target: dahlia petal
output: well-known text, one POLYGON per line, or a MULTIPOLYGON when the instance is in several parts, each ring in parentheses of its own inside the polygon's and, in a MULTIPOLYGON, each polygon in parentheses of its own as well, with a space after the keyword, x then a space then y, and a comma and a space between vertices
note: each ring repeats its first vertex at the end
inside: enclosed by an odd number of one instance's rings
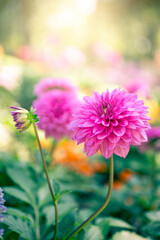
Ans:
POLYGON ((129 146, 129 142, 124 141, 122 138, 117 142, 117 145, 124 148, 128 148, 129 146))
POLYGON ((110 121, 111 123, 114 127, 118 125, 118 121, 115 119, 111 119, 110 121))
POLYGON ((100 149, 102 153, 102 154, 106 159, 110 158, 113 154, 113 149, 111 150, 109 150, 107 146, 105 141, 103 141, 100 145, 100 149))
POLYGON ((108 136, 108 140, 113 143, 117 143, 119 141, 120 137, 120 136, 115 135, 113 132, 109 134, 111 135, 108 136))
POLYGON ((132 122, 129 122, 127 127, 131 129, 136 129, 136 123, 132 122))
POLYGON ((102 122, 103 125, 107 127, 110 125, 110 119, 103 119, 102 122))
POLYGON ((147 120, 151 120, 151 118, 149 116, 142 114, 141 117, 141 119, 145 120, 149 121, 147 120))
POLYGON ((132 138, 131 144, 136 145, 140 145, 141 144, 141 140, 139 132, 136 130, 131 130, 132 138))
POLYGON ((109 126, 109 127, 105 129, 102 133, 98 134, 97 137, 99 139, 103 139, 109 135, 112 130, 112 125, 109 126))
POLYGON ((93 133, 98 134, 102 132, 105 128, 104 126, 100 125, 96 125, 95 127, 94 125, 93 132, 93 133))
POLYGON ((114 149, 116 145, 116 143, 111 142, 107 139, 102 140, 104 141, 104 144, 106 144, 107 148, 110 150, 114 149))
POLYGON ((151 129, 151 127, 149 123, 145 121, 144 120, 144 125, 146 129, 151 129))
POLYGON ((91 97, 86 96, 82 98, 84 99, 83 100, 88 104, 89 104, 93 105, 93 101, 92 101, 91 97))
POLYGON ((140 118, 137 122, 136 120, 136 126, 143 127, 144 127, 144 123, 140 118))
POLYGON ((117 126, 113 128, 113 132, 118 136, 123 136, 126 130, 126 128, 121 126, 117 126))
POLYGON ((131 142, 132 140, 132 136, 130 131, 128 129, 125 134, 121 137, 125 142, 131 142))
POLYGON ((88 145, 84 144, 84 148, 83 152, 86 152, 87 156, 89 157, 93 155, 99 150, 99 146, 97 146, 94 148, 90 147, 92 146, 86 146, 88 145))
POLYGON ((100 101, 101 101, 101 95, 97 92, 93 92, 93 98, 96 103, 100 101))
POLYGON ((93 145, 95 142, 95 137, 89 137, 91 138, 87 138, 85 142, 86 142, 86 145, 93 145))
POLYGON ((130 147, 126 148, 121 147, 117 145, 114 150, 114 153, 119 156, 125 158, 127 155, 130 149, 130 147))
POLYGON ((80 139, 75 139, 71 138, 74 140, 77 140, 77 145, 81 144, 81 143, 85 142, 85 137, 80 139))
POLYGON ((128 124, 128 123, 127 119, 122 119, 124 118, 118 120, 118 125, 123 126, 127 126, 128 124))
POLYGON ((94 122, 86 122, 81 125, 84 127, 94 127, 94 122))
POLYGON ((139 133, 140 133, 141 142, 147 142, 148 140, 148 138, 146 132, 142 130, 141 129, 139 133))

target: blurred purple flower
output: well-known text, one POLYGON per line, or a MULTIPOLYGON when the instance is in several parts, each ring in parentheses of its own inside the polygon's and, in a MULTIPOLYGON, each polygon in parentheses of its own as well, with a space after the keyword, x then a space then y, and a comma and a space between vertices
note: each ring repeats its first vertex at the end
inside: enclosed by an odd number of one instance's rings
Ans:
POLYGON ((0 229, 0 236, 1 240, 4 233, 4 229, 0 229))
POLYGON ((72 137, 73 131, 70 127, 69 125, 72 119, 72 114, 74 111, 77 105, 78 101, 76 95, 70 92, 57 89, 46 92, 37 98, 33 103, 33 106, 37 109, 36 111, 38 114, 40 118, 38 125, 39 128, 45 131, 46 137, 52 136, 53 137, 57 140, 58 140, 65 136, 70 137, 72 137))
POLYGON ((36 84, 34 90, 34 94, 37 96, 43 95, 42 94, 52 90, 56 90, 58 89, 64 91, 71 92, 69 93, 73 93, 78 89, 75 86, 71 85, 67 79, 59 78, 47 78, 43 79, 36 84))
POLYGON ((145 143, 140 146, 139 145, 139 150, 142 152, 144 152, 148 150, 156 151, 160 151, 160 127, 158 126, 151 126, 151 128, 146 131, 148 139, 148 143, 145 143))
MULTIPOLYGON (((4 217, 3 213, 7 212, 6 211, 6 207, 4 205, 5 199, 4 201, 3 196, 4 196, 2 188, 0 188, 0 222, 2 222, 4 217)), ((4 231, 4 229, 0 229, 0 237, 1 239, 4 231)))
POLYGON ((86 152, 88 156, 95 154, 100 148, 100 150, 105 158, 109 158, 114 153, 119 156, 125 158, 129 151, 131 145, 139 145, 143 142, 147 142, 147 136, 145 131, 151 127, 147 121, 151 119, 147 116, 147 107, 145 107, 143 101, 137 99, 137 95, 133 94, 128 94, 125 90, 116 89, 110 93, 108 90, 100 95, 99 93, 95 92, 92 97, 84 97, 84 103, 81 103, 74 114, 74 118, 71 124, 72 127, 75 131, 73 136, 73 140, 77 140, 78 144, 84 142, 84 152, 86 152))
POLYGON ((149 140, 156 139, 160 138, 160 127, 158 126, 152 126, 151 129, 147 130, 147 133, 146 131, 149 140))

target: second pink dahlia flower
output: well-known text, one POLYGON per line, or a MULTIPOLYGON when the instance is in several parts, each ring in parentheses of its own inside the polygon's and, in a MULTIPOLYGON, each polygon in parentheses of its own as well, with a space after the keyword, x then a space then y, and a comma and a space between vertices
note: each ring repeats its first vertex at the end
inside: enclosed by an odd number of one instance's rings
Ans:
POLYGON ((45 131, 46 137, 53 136, 56 140, 60 140, 63 136, 72 137, 73 131, 70 127, 70 123, 73 117, 72 116, 73 112, 77 105, 78 101, 76 95, 65 91, 62 91, 57 89, 55 90, 49 91, 45 93, 44 93, 36 99, 33 103, 33 105, 40 119, 38 126, 41 129, 45 131))
POLYGON ((41 79, 35 86, 34 90, 34 94, 37 96, 41 96, 43 94, 52 90, 57 90, 66 91, 70 93, 75 93, 77 90, 77 88, 73 85, 66 79, 60 78, 43 78, 45 79, 41 79))
POLYGON ((75 131, 73 136, 73 140, 77 140, 78 144, 84 142, 84 152, 86 152, 88 156, 94 155, 99 149, 105 158, 109 158, 114 153, 119 156, 125 158, 129 151, 131 145, 139 145, 143 142, 146 142, 147 140, 146 130, 150 128, 148 121, 150 119, 148 115, 147 107, 144 106, 143 100, 138 100, 136 94, 128 94, 125 90, 116 89, 110 93, 108 90, 101 94, 94 92, 92 97, 84 97, 84 102, 79 105, 74 115, 73 114, 74 118, 71 124, 72 127, 75 131))

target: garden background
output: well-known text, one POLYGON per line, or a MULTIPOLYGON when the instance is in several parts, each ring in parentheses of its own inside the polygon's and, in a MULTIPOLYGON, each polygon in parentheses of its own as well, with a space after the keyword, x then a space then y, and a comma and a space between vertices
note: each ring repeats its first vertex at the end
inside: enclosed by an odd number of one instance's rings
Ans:
MULTIPOLYGON (((44 1, 36 0, 0 0, 0 185, 4 193, 5 205, 7 209, 5 218, 0 228, 4 228, 4 239, 10 240, 23 239, 51 240, 53 236, 54 222, 54 211, 46 181, 38 147, 32 127, 21 133, 16 130, 10 112, 10 105, 23 107, 29 110, 33 102, 37 98, 34 93, 34 86, 43 78, 67 79, 70 83, 77 87, 77 96, 81 101, 85 95, 91 96, 94 91, 102 92, 120 87, 131 93, 136 93, 149 109, 150 122, 153 131, 148 135, 149 142, 138 147, 133 146, 125 159, 114 155, 115 169, 114 188, 109 206, 86 228, 86 232, 72 239, 97 240, 105 239, 114 240, 127 240, 160 239, 160 84, 160 0, 48 0, 44 1)), ((99 152, 93 156, 88 158, 83 151, 83 143, 77 146, 76 142, 65 137, 58 141, 51 137, 45 138, 45 131, 39 130, 40 137, 50 176, 60 184, 62 190, 73 191, 62 196, 59 201, 59 226, 58 239, 62 240, 79 224, 98 208, 106 196, 108 183, 108 161, 99 152)))

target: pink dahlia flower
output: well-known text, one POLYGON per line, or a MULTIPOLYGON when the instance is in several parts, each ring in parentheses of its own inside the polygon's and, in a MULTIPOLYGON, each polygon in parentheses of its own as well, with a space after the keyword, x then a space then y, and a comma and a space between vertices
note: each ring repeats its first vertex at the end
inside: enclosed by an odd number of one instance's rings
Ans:
POLYGON ((36 96, 40 96, 42 94, 52 90, 56 90, 58 89, 62 91, 66 91, 72 93, 74 93, 77 89, 76 87, 70 84, 68 80, 61 78, 63 79, 59 78, 47 78, 43 79, 36 84, 34 89, 34 93, 36 96))
POLYGON ((38 115, 40 119, 38 126, 41 129, 45 131, 46 135, 46 137, 51 136, 52 136, 57 140, 58 140, 65 136, 70 137, 72 137, 73 131, 70 127, 70 123, 72 119, 72 116, 73 112, 77 105, 78 101, 75 94, 69 92, 58 90, 53 90, 45 93, 38 97, 33 103, 34 108, 36 108, 36 112, 38 115))
POLYGON ((86 152, 88 156, 95 154, 100 148, 100 150, 105 158, 109 158, 114 153, 119 156, 125 158, 129 151, 131 145, 139 145, 143 142, 147 142, 147 136, 145 131, 151 127, 147 121, 151 119, 147 116, 147 107, 145 107, 143 101, 137 99, 137 95, 133 94, 128 94, 125 90, 115 89, 111 94, 108 90, 100 95, 99 93, 95 92, 92 97, 84 97, 84 103, 81 103, 74 114, 74 118, 71 124, 72 127, 75 131, 73 136, 73 140, 77 140, 78 144, 84 142, 84 152, 86 152))

